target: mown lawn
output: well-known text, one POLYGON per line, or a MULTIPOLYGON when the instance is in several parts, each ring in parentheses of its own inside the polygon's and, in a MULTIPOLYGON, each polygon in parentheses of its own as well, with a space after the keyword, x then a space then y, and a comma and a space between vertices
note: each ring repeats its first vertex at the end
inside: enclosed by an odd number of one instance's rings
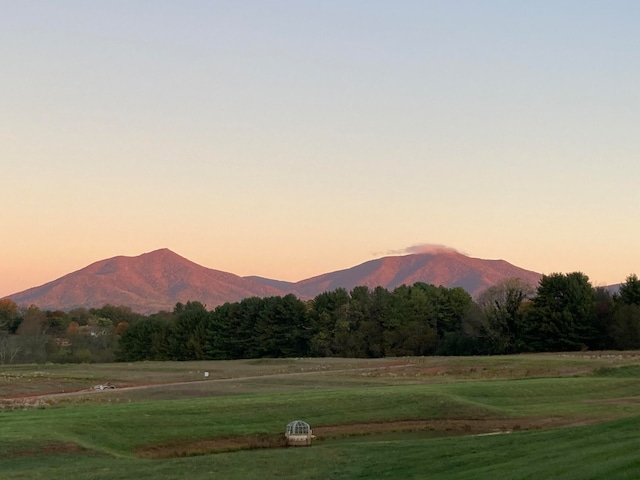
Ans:
POLYGON ((635 479, 640 468, 640 457, 637 453, 640 419, 635 418, 597 425, 542 431, 512 433, 508 435, 389 440, 383 437, 369 436, 346 441, 322 442, 310 448, 243 451, 185 458, 154 460, 88 455, 63 455, 0 459, 0 471, 5 479, 142 479, 151 478, 159 480, 180 478, 199 479, 327 479, 493 479, 498 478, 521 479, 541 478, 550 479, 635 479))
MULTIPOLYGON (((326 373, 318 383, 303 377, 272 376, 239 380, 240 390, 200 391, 192 398, 146 400, 139 391, 135 399, 110 393, 80 402, 60 403, 57 407, 0 412, 0 479, 222 478, 226 479, 277 478, 315 479, 388 478, 583 478, 637 478, 640 457, 637 452, 640 423, 640 368, 635 359, 622 364, 579 358, 579 374, 548 376, 549 371, 569 368, 563 356, 554 364, 546 358, 524 356, 510 361, 504 358, 451 359, 445 379, 420 374, 425 365, 418 361, 409 376, 383 366, 373 378, 370 372, 326 373), (351 436, 340 435, 317 440, 312 448, 250 450, 151 460, 137 456, 140 448, 173 442, 182 443, 231 435, 280 434, 289 420, 302 419, 315 426, 422 420, 427 424, 412 431, 390 431, 351 436), (429 422, 500 423, 501 434, 478 437, 471 427, 469 432, 428 428, 429 422), (506 368, 520 372, 539 368, 542 360, 548 366, 540 377, 518 375, 499 379, 493 374, 506 368), (492 374, 476 376, 480 368, 492 374)), ((277 371, 277 363, 231 365, 240 377, 257 365, 269 372, 277 371)), ((198 366, 166 365, 170 371, 198 366)), ((300 365, 284 363, 285 368, 299 371, 300 365)), ((355 424, 352 434, 359 433, 355 424)))

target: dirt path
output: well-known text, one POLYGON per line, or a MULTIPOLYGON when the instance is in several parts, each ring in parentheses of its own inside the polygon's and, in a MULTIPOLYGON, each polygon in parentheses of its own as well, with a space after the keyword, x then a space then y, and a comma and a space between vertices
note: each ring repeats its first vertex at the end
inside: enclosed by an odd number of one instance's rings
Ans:
MULTIPOLYGON (((406 432, 423 432, 430 435, 447 436, 489 435, 506 434, 522 430, 549 429, 570 426, 585 425, 594 421, 554 418, 519 418, 515 419, 454 419, 404 420, 341 424, 315 426, 313 431, 316 441, 358 436, 373 436, 387 433, 406 432)), ((201 455, 231 451, 286 447, 286 441, 283 434, 255 434, 251 435, 229 435, 193 440, 177 440, 142 446, 136 449, 136 456, 143 458, 156 459, 201 455)))
POLYGON ((294 377, 324 375, 340 373, 352 373, 381 370, 398 369, 414 366, 413 363, 408 362, 403 364, 395 363, 384 366, 328 370, 320 370, 271 374, 226 378, 195 380, 152 384, 134 385, 101 390, 94 388, 72 391, 30 395, 19 395, 7 396, 0 398, 0 400, 8 401, 12 400, 29 401, 57 399, 87 395, 102 394, 140 390, 155 389, 180 386, 217 383, 226 383, 278 378, 289 378, 294 377))

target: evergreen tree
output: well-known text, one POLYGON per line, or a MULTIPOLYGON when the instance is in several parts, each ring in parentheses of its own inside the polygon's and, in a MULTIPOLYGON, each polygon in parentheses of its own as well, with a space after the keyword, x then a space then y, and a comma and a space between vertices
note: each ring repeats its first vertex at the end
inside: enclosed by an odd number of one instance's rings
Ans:
POLYGON ((627 277, 625 282, 620 286, 619 293, 619 300, 621 304, 626 305, 640 305, 640 281, 636 274, 632 274, 627 277))
POLYGON ((597 331, 595 327, 595 312, 594 291, 587 276, 580 272, 574 272, 567 274, 556 273, 549 275, 544 275, 541 280, 531 307, 527 312, 525 330, 526 348, 531 351, 567 351, 585 349, 593 346, 597 331))

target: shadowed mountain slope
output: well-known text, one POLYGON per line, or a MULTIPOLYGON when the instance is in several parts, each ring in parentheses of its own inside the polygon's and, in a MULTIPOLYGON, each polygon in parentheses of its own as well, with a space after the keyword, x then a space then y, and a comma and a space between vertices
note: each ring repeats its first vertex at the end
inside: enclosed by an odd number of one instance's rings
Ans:
POLYGON ((278 280, 257 276, 247 276, 242 278, 251 280, 283 291, 290 292, 294 292, 296 283, 292 282, 278 280))

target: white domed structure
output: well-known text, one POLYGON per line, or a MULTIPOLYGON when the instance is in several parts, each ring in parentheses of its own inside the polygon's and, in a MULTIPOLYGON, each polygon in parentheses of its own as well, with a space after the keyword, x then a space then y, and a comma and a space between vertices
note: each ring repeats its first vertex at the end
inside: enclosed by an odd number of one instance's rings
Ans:
POLYGON ((310 446, 312 438, 314 438, 311 427, 305 421, 297 420, 292 422, 287 425, 285 435, 287 439, 287 445, 292 446, 310 446))

